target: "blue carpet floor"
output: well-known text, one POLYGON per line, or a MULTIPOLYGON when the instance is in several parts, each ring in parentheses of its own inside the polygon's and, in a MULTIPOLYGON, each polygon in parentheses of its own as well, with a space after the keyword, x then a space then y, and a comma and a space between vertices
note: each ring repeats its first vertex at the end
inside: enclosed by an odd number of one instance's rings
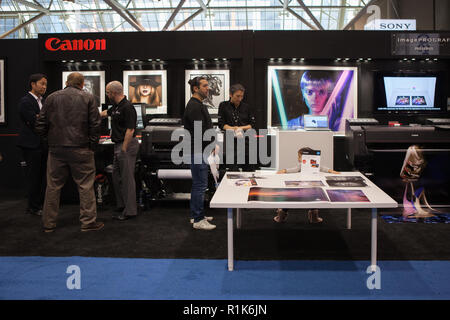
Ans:
POLYGON ((228 272, 226 260, 143 259, 68 257, 0 257, 0 299, 22 300, 35 299, 103 299, 196 300, 215 300, 234 299, 257 300, 342 299, 450 299, 450 261, 379 261, 381 289, 367 289, 367 279, 372 275, 365 273, 370 261, 235 261, 235 272, 228 272), (70 265, 79 266, 81 289, 67 289, 67 281, 74 273, 65 273, 70 265))

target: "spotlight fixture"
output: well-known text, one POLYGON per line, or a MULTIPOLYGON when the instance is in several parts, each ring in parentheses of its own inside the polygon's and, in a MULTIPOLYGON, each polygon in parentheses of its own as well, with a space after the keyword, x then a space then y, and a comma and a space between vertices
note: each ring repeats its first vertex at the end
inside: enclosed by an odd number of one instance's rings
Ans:
POLYGON ((126 59, 127 62, 130 62, 132 60, 130 59, 126 59))
POLYGON ((74 60, 70 60, 71 63, 74 63, 74 60))
POLYGON ((222 58, 223 61, 227 61, 227 58, 222 58))
POLYGON ((371 61, 373 59, 371 58, 367 58, 368 61, 371 61))
POLYGON ((156 59, 157 62, 161 61, 159 60, 161 59, 156 59))
POLYGON ((436 58, 432 59, 435 61, 438 61, 438 59, 436 58))
POLYGON ((349 61, 351 59, 349 58, 345 58, 345 61, 349 61))
POLYGON ((282 58, 278 58, 278 61, 282 61, 283 59, 282 58))
POLYGON ((300 61, 304 61, 306 59, 302 58, 301 57, 300 61))
POLYGON ((270 61, 274 61, 274 58, 270 58, 270 61))
POLYGON ((296 61, 297 59, 296 58, 292 58, 292 61, 296 61))
POLYGON ((147 61, 151 62, 153 60, 151 59, 147 59, 147 61))
POLYGON ((91 62, 96 62, 96 60, 91 60, 91 62))
POLYGON ((407 58, 403 58, 404 62, 405 61, 409 60, 407 58))
POLYGON ((431 59, 427 58, 424 60, 428 61, 431 59))
POLYGON ((214 61, 218 61, 219 59, 218 58, 214 58, 214 61))
POLYGON ((342 59, 340 58, 336 58, 336 61, 340 61, 342 59))
POLYGON ((62 60, 62 63, 66 63, 66 60, 62 60))
POLYGON ((413 58, 410 60, 414 61, 417 59, 413 58))

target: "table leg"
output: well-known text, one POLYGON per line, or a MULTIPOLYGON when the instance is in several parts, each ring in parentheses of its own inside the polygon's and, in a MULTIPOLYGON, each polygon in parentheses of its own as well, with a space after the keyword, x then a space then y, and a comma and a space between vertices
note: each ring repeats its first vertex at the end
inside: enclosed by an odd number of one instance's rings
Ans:
POLYGON ((376 208, 372 208, 371 223, 371 266, 370 266, 372 271, 375 272, 377 267, 377 210, 376 208))
POLYGON ((241 216, 241 209, 237 208, 236 211, 236 228, 239 229, 241 228, 242 221, 241 216))
POLYGON ((351 208, 348 208, 347 211, 347 229, 351 229, 351 208))
POLYGON ((233 271, 234 267, 234 258, 233 237, 233 209, 229 208, 227 210, 227 231, 228 251, 228 269, 229 271, 233 271))

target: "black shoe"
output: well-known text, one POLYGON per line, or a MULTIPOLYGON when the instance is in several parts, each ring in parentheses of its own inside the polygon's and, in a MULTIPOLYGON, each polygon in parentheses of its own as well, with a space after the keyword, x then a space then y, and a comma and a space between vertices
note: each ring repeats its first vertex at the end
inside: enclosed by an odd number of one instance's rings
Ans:
POLYGON ((116 216, 113 216, 113 219, 121 221, 123 221, 135 218, 137 216, 135 215, 120 215, 116 216))
POLYGON ((102 222, 94 222, 80 228, 82 232, 91 231, 96 231, 102 229, 104 227, 104 223, 102 222))
POLYGON ((24 213, 38 216, 42 216, 42 210, 38 209, 35 209, 27 208, 26 212, 24 213))

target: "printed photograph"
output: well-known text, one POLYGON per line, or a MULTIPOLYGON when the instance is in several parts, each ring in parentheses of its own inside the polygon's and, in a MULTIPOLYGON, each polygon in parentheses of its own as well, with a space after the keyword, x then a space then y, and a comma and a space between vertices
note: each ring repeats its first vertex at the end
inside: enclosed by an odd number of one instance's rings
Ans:
POLYGON ((146 114, 167 114, 167 89, 166 70, 152 70, 136 71, 123 71, 123 78, 124 92, 132 104, 144 104, 145 108, 146 114))
POLYGON ((296 66, 268 66, 268 125, 288 129, 295 129, 304 127, 303 115, 327 115, 330 130, 337 132, 344 132, 346 119, 357 118, 357 67, 296 66))
POLYGON ((370 202, 370 201, 366 196, 362 190, 347 190, 337 189, 335 190, 327 190, 327 192, 331 202, 370 202))
POLYGON ((327 196, 322 188, 273 188, 251 187, 249 191, 248 200, 249 201, 280 202, 310 202, 325 201, 329 201, 327 196))
POLYGON ((320 181, 285 181, 285 185, 288 187, 319 187, 326 186, 320 181))
POLYGON ((188 83, 189 80, 199 76, 206 78, 208 81, 209 89, 208 96, 203 102, 208 108, 209 114, 217 114, 218 110, 219 104, 224 101, 229 100, 229 70, 185 70, 185 80, 186 86, 185 90, 186 94, 185 101, 186 105, 191 97, 191 93, 190 86, 188 83))
MULTIPOLYGON (((99 104, 105 103, 105 71, 75 71, 83 74, 84 78, 84 86, 83 90, 92 94, 97 99, 99 104)), ((74 71, 65 71, 62 75, 62 88, 66 87, 66 83, 68 75, 74 71)))

